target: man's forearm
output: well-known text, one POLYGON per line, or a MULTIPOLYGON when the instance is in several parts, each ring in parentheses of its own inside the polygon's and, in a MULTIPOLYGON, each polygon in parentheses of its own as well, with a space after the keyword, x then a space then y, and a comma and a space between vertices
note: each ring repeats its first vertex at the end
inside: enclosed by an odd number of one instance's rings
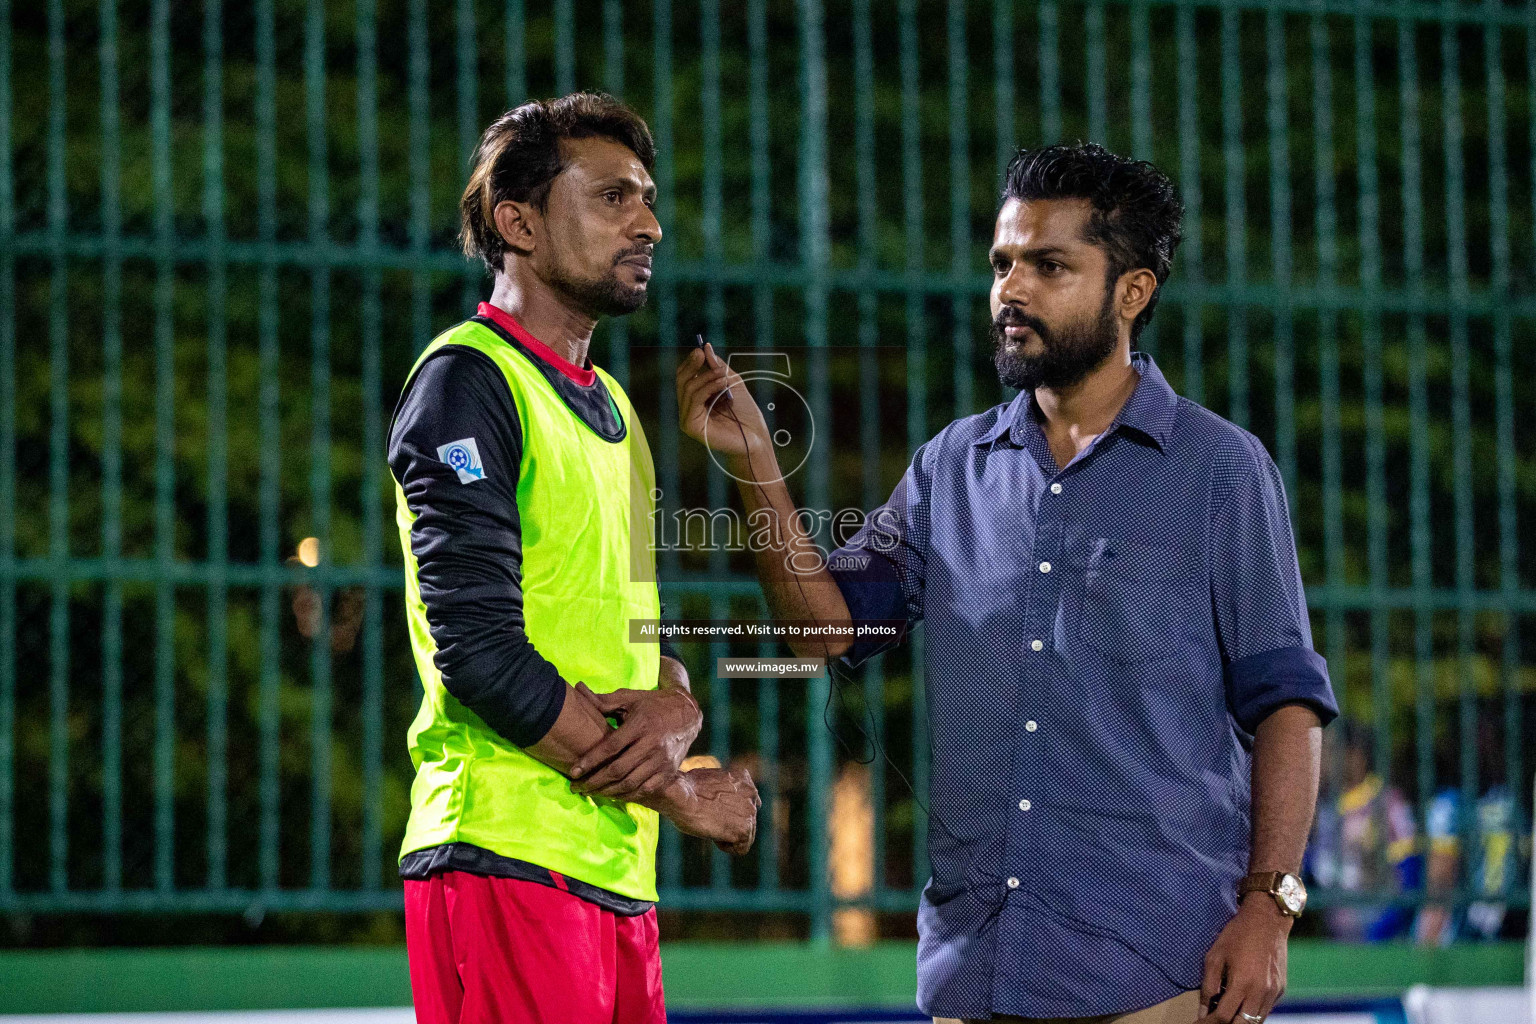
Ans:
POLYGON ((680 660, 664 655, 659 660, 658 674, 659 686, 677 688, 691 693, 690 680, 685 666, 680 660))
MULTIPOLYGON (((568 683, 565 701, 556 722, 539 742, 523 749, 532 756, 567 776, 572 765, 586 753, 601 742, 612 730, 601 710, 568 683)), ((678 771, 656 797, 638 801, 669 817, 685 811, 694 798, 693 791, 682 777, 684 773, 678 771)), ((679 685, 687 689, 686 671, 682 671, 680 682, 675 671, 668 673, 664 663, 673 659, 663 659, 663 673, 672 675, 668 685, 679 685)))
MULTIPOLYGON (((779 621, 806 620, 822 624, 849 624, 849 609, 834 579, 827 570, 822 552, 803 529, 792 498, 771 452, 756 452, 746 456, 732 456, 727 466, 739 485, 761 585, 773 617, 779 621)), ((848 640, 791 641, 790 648, 800 657, 821 655, 834 659, 849 648, 848 640)))
POLYGON ((1252 844, 1249 873, 1275 871, 1299 873, 1314 813, 1319 780, 1321 748, 1321 724, 1316 714, 1307 706, 1295 704, 1280 707, 1260 723, 1254 737, 1252 764, 1252 844))
POLYGON ((555 723, 538 742, 524 748, 527 753, 543 763, 567 775, 572 765, 584 754, 601 742, 611 729, 603 713, 570 684, 566 682, 563 706, 555 723))

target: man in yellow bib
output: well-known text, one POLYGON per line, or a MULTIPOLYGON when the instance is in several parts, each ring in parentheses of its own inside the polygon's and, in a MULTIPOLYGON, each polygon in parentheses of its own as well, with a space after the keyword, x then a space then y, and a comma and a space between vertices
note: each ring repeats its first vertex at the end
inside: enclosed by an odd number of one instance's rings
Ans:
POLYGON ((629 619, 658 619, 661 611, 649 538, 655 473, 643 430, 622 387, 586 355, 598 317, 629 314, 643 305, 660 227, 654 215, 653 142, 644 121, 610 96, 582 93, 525 104, 499 117, 483 135, 461 204, 462 244, 495 275, 491 301, 429 345, 408 378, 391 427, 389 451, 406 572, 406 611, 425 698, 408 736, 416 773, 401 861, 413 997, 421 1024, 659 1024, 665 1020, 654 904, 658 815, 735 853, 751 846, 759 800, 745 770, 678 770, 702 720, 683 666, 670 648, 629 642, 629 619))

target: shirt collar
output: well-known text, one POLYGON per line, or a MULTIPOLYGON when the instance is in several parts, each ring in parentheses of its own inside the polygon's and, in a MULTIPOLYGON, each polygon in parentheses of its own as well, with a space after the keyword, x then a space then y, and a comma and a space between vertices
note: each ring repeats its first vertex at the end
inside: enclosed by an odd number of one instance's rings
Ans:
MULTIPOLYGON (((1135 389, 1120 411, 1106 434, 1118 427, 1128 427, 1151 439, 1161 450, 1166 450, 1177 411, 1177 396, 1150 355, 1139 350, 1131 353, 1132 364, 1140 378, 1135 389)), ((1041 430, 1031 391, 1021 391, 1001 413, 993 426, 973 443, 986 446, 1007 435, 1011 443, 1023 446, 1027 432, 1041 430)))

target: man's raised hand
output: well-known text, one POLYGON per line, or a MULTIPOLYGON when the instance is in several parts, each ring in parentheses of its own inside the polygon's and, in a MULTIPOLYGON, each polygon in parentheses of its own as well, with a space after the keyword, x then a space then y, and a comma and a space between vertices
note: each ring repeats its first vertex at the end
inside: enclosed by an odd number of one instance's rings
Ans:
POLYGON ((707 346, 693 350, 679 365, 676 378, 680 430, 712 450, 727 455, 747 455, 750 450, 771 451, 772 445, 766 421, 739 374, 733 371, 707 346))

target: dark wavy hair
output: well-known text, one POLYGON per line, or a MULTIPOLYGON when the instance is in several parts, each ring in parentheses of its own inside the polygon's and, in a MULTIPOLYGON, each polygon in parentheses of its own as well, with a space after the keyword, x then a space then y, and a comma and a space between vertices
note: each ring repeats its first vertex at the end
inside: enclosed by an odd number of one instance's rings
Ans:
POLYGON ((559 144, 561 140, 604 136, 630 148, 648 171, 654 166, 655 146, 647 125, 632 109, 605 93, 579 92, 555 99, 529 101, 501 115, 484 131, 473 157, 470 177, 460 202, 460 242, 466 255, 483 261, 491 272, 500 271, 507 245, 495 226, 493 212, 502 201, 530 202, 544 211, 552 182, 564 167, 559 144))
POLYGON ((1093 210, 1087 226, 1087 240, 1101 247, 1108 256, 1108 287, 1128 270, 1144 268, 1153 272, 1159 285, 1133 323, 1130 334, 1133 347, 1153 313, 1163 284, 1171 272, 1174 253, 1182 238, 1183 201, 1175 183, 1152 163, 1119 156, 1094 143, 1078 143, 1019 150, 1005 171, 1001 200, 1087 199, 1093 210))

